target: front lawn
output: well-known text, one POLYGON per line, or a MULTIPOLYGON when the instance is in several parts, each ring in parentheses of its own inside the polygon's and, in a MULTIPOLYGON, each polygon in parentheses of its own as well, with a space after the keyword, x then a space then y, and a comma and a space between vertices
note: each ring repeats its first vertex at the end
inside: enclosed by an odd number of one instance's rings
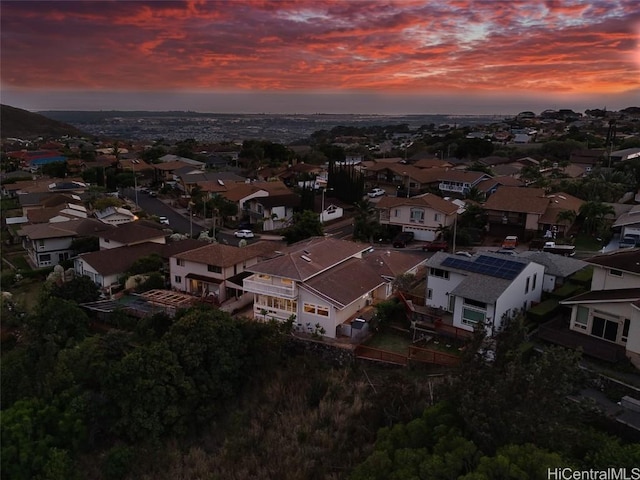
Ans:
POLYGON ((575 237, 574 242, 576 250, 589 251, 598 251, 602 249, 602 245, 603 241, 589 234, 580 233, 575 237))

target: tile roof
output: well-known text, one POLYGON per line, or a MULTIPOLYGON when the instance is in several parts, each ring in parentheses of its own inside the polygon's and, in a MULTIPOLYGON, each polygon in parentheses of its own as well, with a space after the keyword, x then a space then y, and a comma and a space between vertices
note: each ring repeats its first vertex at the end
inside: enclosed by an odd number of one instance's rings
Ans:
POLYGON ((326 298, 339 308, 343 308, 356 300, 386 282, 376 271, 371 265, 358 258, 352 258, 331 269, 327 270, 303 283, 301 287, 326 298))
POLYGON ((223 267, 229 267, 249 259, 259 257, 265 257, 284 244, 267 241, 261 241, 247 245, 243 248, 217 243, 208 244, 172 256, 176 258, 198 263, 218 266, 223 267))
POLYGON ((150 242, 128 246, 124 246, 106 250, 91 252, 79 255, 82 260, 88 264, 101 275, 111 275, 126 272, 137 259, 154 254, 160 255, 164 245, 150 242))
POLYGON ((491 178, 485 179, 479 182, 476 186, 478 190, 485 192, 497 186, 513 186, 520 187, 525 186, 523 182, 517 178, 505 175, 501 175, 491 178))
POLYGON ((331 237, 312 237, 284 248, 277 252, 275 257, 247 268, 251 271, 301 281, 305 281, 326 270, 346 260, 367 250, 370 246, 331 237))
POLYGON ((598 265, 606 268, 620 270, 640 275, 640 248, 634 248, 630 249, 622 249, 588 258, 585 261, 591 264, 598 265))
POLYGON ((425 169, 432 168, 449 168, 453 166, 452 164, 446 161, 435 158, 423 158, 411 164, 417 168, 425 169))
POLYGON ((490 196, 484 205, 485 210, 494 210, 512 212, 543 214, 546 210, 551 200, 546 197, 543 189, 507 186, 500 186, 495 193, 490 196))
POLYGON ((457 205, 434 194, 427 193, 416 196, 407 198, 386 196, 382 197, 376 205, 376 208, 391 208, 404 205, 411 206, 415 206, 428 207, 434 210, 448 214, 454 214, 459 208, 457 205))
POLYGON ((270 208, 282 206, 287 207, 296 207, 300 206, 301 199, 300 195, 293 193, 288 194, 272 195, 264 197, 259 197, 252 200, 262 205, 266 208, 270 208))
POLYGON ((381 276, 386 277, 394 277, 403 274, 421 264, 425 262, 426 259, 424 254, 412 251, 382 250, 377 250, 363 256, 363 261, 367 264, 381 276))
POLYGON ((165 237, 165 233, 160 229, 145 225, 139 222, 129 222, 116 226, 116 227, 101 234, 100 237, 108 240, 112 240, 119 243, 131 244, 165 237))
POLYGON ((439 169, 438 180, 445 181, 463 182, 473 184, 479 181, 484 177, 489 177, 489 175, 483 172, 453 169, 444 169, 446 170, 439 169))
POLYGON ((115 227, 93 219, 74 219, 69 221, 54 223, 46 223, 31 225, 25 225, 17 232, 22 236, 27 236, 33 240, 37 239, 58 238, 73 236, 100 236, 115 228, 115 227))

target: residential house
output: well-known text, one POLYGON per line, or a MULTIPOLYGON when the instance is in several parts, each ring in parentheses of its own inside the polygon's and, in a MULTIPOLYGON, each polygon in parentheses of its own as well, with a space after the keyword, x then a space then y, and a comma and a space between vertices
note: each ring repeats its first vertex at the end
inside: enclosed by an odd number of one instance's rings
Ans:
POLYGON ((492 194, 496 192, 498 188, 502 186, 506 186, 523 187, 524 183, 518 179, 511 176, 499 175, 501 176, 497 176, 484 179, 475 185, 475 188, 483 195, 485 199, 489 197, 492 194))
MULTIPOLYGON (((229 185, 226 191, 218 193, 219 195, 232 202, 237 204, 239 215, 247 214, 250 207, 247 202, 254 198, 263 197, 267 197, 271 195, 285 195, 293 193, 282 181, 277 180, 275 181, 267 181, 247 182, 237 183, 229 185)), ((255 217, 257 219, 262 217, 255 217)))
POLYGON ((45 223, 30 225, 25 225, 17 232, 22 239, 22 244, 34 266, 40 268, 54 266, 65 260, 69 259, 74 253, 71 247, 73 240, 83 237, 96 237, 115 227, 113 227, 93 219, 74 219, 69 221, 54 223, 45 223))
POLYGON ((636 205, 631 208, 628 212, 622 214, 617 218, 612 226, 614 228, 620 228, 621 231, 620 234, 621 239, 625 235, 633 234, 636 235, 640 235, 640 205, 636 205))
POLYGON ((459 206, 454 203, 431 193, 427 193, 407 198, 383 196, 375 206, 379 213, 379 222, 384 225, 390 225, 401 227, 403 231, 413 232, 415 240, 431 241, 436 238, 439 230, 443 227, 453 226, 459 206))
POLYGON ((525 251, 518 254, 518 256, 526 258, 545 267, 543 286, 543 291, 550 292, 563 285, 570 276, 589 266, 586 262, 574 258, 541 251, 525 251))
POLYGON ((401 163, 388 163, 380 160, 372 165, 367 165, 363 170, 366 183, 370 186, 385 185, 392 186, 405 196, 415 194, 422 193, 430 187, 437 187, 440 183, 440 178, 447 169, 435 168, 418 168, 412 165, 401 163))
POLYGON ((247 269, 272 254, 274 250, 283 245, 279 243, 261 241, 240 247, 215 243, 204 245, 198 248, 176 254, 171 257, 169 266, 170 272, 171 287, 176 290, 193 294, 199 296, 207 297, 219 305, 228 299, 240 297, 243 293, 243 279, 252 274, 247 269))
POLYGON ((564 192, 559 192, 552 194, 545 195, 549 203, 543 215, 538 220, 538 232, 544 232, 545 237, 561 238, 567 235, 571 229, 575 221, 570 222, 557 217, 564 211, 573 211, 577 216, 584 201, 578 198, 564 192))
POLYGON ((542 188, 532 188, 505 186, 500 186, 488 199, 484 205, 488 220, 490 234, 500 237, 508 235, 516 235, 523 238, 526 232, 537 233, 539 226, 539 221, 546 211, 550 202, 542 188))
MULTIPOLYGON (((585 260, 594 267, 590 291, 562 301, 561 304, 571 308, 569 330, 589 337, 582 346, 588 355, 593 350, 596 354, 607 344, 628 357, 640 370, 640 318, 633 305, 640 301, 640 248, 621 250, 595 256, 585 260)), ((614 361, 620 357, 613 356, 614 361)))
POLYGON ((132 222, 138 218, 132 213, 132 211, 124 208, 111 206, 103 210, 95 212, 95 215, 97 219, 105 223, 113 225, 119 225, 125 223, 132 222))
POLYGON ((630 148, 622 150, 614 151, 610 153, 608 160, 611 164, 615 164, 621 162, 640 158, 640 148, 630 148))
POLYGON ((437 251, 426 263, 428 270, 426 284, 426 305, 453 313, 453 326, 464 330, 473 331, 477 325, 485 323, 488 336, 497 333, 505 326, 506 320, 529 308, 541 299, 545 267, 528 259, 485 252, 469 258, 437 251))
POLYGON ((74 269, 77 275, 83 275, 88 277, 109 294, 113 288, 121 285, 122 278, 131 267, 138 259, 155 254, 163 258, 165 265, 164 271, 169 272, 169 258, 182 252, 202 247, 205 243, 192 239, 187 239, 166 244, 146 242, 128 246, 124 246, 82 254, 74 259, 74 269))
POLYGON ((280 229, 289 226, 293 218, 294 211, 300 206, 301 199, 299 195, 294 193, 271 195, 264 197, 255 197, 250 199, 244 203, 245 209, 245 214, 248 214, 251 223, 262 223, 262 231, 270 231, 280 229))
POLYGON ((439 183, 438 187, 444 196, 445 195, 455 194, 464 196, 468 194, 471 189, 478 186, 481 181, 491 178, 491 176, 483 172, 479 172, 464 170, 459 170, 451 169, 442 171, 441 172, 438 179, 439 183))
POLYGON ((606 153, 606 149, 588 149, 586 150, 579 150, 571 152, 569 162, 582 168, 587 173, 591 172, 595 167, 604 161, 606 153))
POLYGON ((36 209, 32 209, 27 212, 27 217, 32 224, 39 223, 52 223, 68 221, 68 220, 88 217, 87 209, 82 204, 68 203, 52 207, 42 208, 36 209))
POLYGON ((373 255, 369 246, 330 237, 314 237, 286 247, 276 252, 274 257, 248 268, 255 273, 244 280, 244 291, 254 293, 254 318, 286 321, 293 316, 295 327, 301 331, 320 334, 332 338, 345 334, 345 329, 361 310, 376 301, 388 298, 390 291, 388 276, 396 274, 400 269, 390 271, 383 260, 382 264, 374 258, 366 259, 366 255, 373 255))
POLYGON ((162 244, 166 243, 166 234, 160 225, 152 222, 142 221, 137 221, 121 224, 111 229, 107 229, 99 234, 99 241, 100 249, 106 250, 126 246, 149 242, 162 244))

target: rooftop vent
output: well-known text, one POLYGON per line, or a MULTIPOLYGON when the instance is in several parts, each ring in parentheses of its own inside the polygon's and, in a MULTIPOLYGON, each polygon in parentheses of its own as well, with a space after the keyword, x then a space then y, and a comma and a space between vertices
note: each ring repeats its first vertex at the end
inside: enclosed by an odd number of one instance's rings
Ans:
POLYGON ((301 255, 301 257, 304 261, 309 262, 313 261, 309 257, 305 255, 301 255))

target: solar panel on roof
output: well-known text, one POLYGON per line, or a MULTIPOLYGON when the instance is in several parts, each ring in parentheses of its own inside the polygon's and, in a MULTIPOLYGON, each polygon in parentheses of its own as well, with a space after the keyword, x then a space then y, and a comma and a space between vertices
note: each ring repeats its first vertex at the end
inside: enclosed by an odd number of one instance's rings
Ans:
POLYGON ((442 266, 446 266, 462 270, 509 280, 513 280, 524 268, 525 264, 504 259, 482 255, 472 261, 459 259, 454 257, 448 257, 442 262, 442 266))

